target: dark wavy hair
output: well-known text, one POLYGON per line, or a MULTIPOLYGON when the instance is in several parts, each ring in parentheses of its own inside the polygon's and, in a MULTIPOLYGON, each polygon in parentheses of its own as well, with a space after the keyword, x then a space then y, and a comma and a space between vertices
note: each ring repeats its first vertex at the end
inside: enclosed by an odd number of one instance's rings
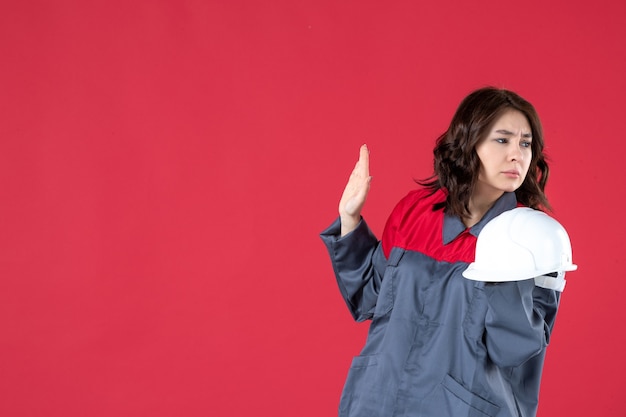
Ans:
POLYGON ((434 174, 430 177, 416 182, 434 192, 443 188, 447 193, 446 201, 434 206, 435 210, 443 208, 446 213, 466 217, 470 215, 469 202, 478 178, 481 163, 476 151, 476 146, 488 133, 494 122, 506 111, 512 109, 519 111, 526 116, 532 131, 532 158, 527 175, 523 183, 515 192, 518 202, 529 207, 542 210, 551 209, 544 192, 549 175, 549 168, 544 150, 544 143, 542 126, 535 108, 527 101, 512 91, 491 87, 485 87, 472 92, 459 105, 446 132, 437 139, 434 151, 434 174))

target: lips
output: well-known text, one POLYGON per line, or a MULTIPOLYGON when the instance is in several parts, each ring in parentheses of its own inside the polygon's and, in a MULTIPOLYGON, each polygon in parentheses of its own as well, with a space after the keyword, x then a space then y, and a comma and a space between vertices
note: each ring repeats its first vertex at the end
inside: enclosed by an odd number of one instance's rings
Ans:
POLYGON ((514 169, 512 170, 503 171, 502 173, 507 176, 512 177, 518 177, 520 176, 520 172, 517 170, 514 169))

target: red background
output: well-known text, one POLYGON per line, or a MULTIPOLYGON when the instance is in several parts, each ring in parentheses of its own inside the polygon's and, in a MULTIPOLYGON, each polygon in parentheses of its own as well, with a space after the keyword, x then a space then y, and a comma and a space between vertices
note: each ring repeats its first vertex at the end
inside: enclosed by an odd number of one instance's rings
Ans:
POLYGON ((443 1, 281 0, 265 1, 1 1, 0 13, 0 416, 333 416, 350 361, 364 343, 367 325, 353 323, 336 288, 331 267, 318 233, 334 219, 341 190, 364 142, 370 146, 374 179, 365 217, 378 235, 393 205, 431 171, 431 149, 461 99, 473 89, 489 84, 514 89, 534 103, 543 120, 552 173, 547 191, 557 217, 570 233, 579 270, 570 274, 545 367, 539 416, 625 416, 624 245, 624 99, 626 92, 626 3, 622 1, 443 1))

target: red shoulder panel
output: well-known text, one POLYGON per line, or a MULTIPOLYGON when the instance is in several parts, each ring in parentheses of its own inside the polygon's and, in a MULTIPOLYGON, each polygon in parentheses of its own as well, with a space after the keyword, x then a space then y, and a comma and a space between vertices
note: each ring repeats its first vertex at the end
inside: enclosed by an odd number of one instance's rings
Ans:
POLYGON ((444 215, 442 209, 433 212, 433 205, 445 200, 445 192, 440 190, 429 196, 429 190, 420 189, 412 191, 399 202, 392 212, 386 224, 383 234, 382 243, 385 256, 388 257, 393 247, 398 247, 408 250, 420 252, 438 261, 455 262, 474 262, 476 239, 467 229, 460 234, 451 242, 446 245, 443 244, 443 231, 444 215))

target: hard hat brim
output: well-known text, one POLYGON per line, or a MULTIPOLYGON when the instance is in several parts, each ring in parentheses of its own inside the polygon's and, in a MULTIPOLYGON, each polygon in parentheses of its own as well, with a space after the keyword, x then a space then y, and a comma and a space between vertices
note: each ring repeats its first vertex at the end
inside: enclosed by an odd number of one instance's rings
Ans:
MULTIPOLYGON (((466 270, 462 272, 462 275, 469 280, 488 282, 503 282, 520 281, 530 279, 557 271, 553 270, 549 270, 543 271, 539 270, 525 271, 482 270, 476 267, 476 263, 471 263, 466 270)), ((573 264, 558 269, 562 271, 573 271, 577 269, 577 265, 573 264)))

